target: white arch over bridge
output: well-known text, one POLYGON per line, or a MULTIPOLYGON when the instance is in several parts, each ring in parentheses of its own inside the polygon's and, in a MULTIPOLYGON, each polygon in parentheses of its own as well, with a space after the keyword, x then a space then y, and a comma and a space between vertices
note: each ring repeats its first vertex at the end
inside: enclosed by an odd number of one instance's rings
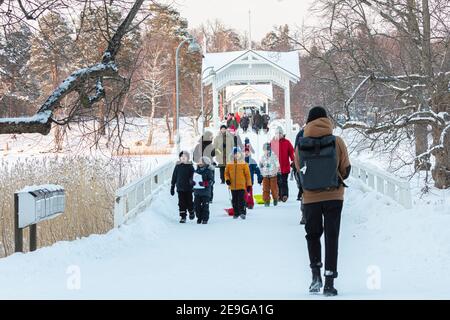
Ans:
POLYGON ((245 51, 239 51, 215 53, 205 53, 202 65, 202 72, 212 67, 215 72, 207 76, 202 80, 205 86, 212 85, 213 103, 213 124, 216 129, 219 125, 219 91, 227 86, 245 83, 246 84, 275 84, 284 89, 285 95, 284 99, 285 113, 286 132, 290 135, 292 131, 292 127, 290 97, 290 83, 297 83, 300 79, 299 53, 297 51, 285 52, 259 51, 250 49, 245 51))

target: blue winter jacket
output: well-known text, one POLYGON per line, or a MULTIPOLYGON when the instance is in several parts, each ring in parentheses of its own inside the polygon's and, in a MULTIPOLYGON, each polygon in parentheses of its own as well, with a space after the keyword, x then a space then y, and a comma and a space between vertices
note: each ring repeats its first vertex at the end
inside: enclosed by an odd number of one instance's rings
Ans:
POLYGON ((245 161, 249 166, 252 183, 253 186, 254 184, 254 177, 255 173, 257 175, 258 183, 261 183, 263 178, 261 174, 260 170, 256 161, 250 156, 246 157, 245 156, 245 161))

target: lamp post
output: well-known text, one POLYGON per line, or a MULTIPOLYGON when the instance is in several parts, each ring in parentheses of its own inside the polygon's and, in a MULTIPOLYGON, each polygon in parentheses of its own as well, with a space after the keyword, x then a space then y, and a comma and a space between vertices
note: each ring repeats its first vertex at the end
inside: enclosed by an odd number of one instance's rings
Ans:
POLYGON ((201 106, 202 124, 202 135, 204 134, 205 122, 206 116, 205 118, 204 109, 204 85, 203 87, 204 74, 207 70, 211 70, 208 76, 206 77, 215 76, 216 74, 213 66, 210 66, 203 70, 201 77, 201 106))
POLYGON ((177 154, 181 153, 180 152, 180 141, 179 118, 179 51, 182 46, 186 43, 189 43, 188 49, 188 53, 196 53, 201 51, 201 49, 193 37, 190 37, 180 42, 176 50, 176 110, 177 118, 176 122, 177 130, 176 140, 177 148, 177 154))

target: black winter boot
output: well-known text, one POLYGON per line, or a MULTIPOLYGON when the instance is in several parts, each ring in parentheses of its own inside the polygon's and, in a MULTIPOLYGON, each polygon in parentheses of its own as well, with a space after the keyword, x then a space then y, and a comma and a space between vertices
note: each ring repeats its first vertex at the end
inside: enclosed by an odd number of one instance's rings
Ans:
POLYGON ((334 278, 330 276, 325 276, 325 284, 324 288, 323 293, 325 296, 336 296, 338 293, 336 289, 334 287, 334 278))
POLYGON ((181 223, 186 223, 186 217, 181 217, 180 222, 181 223))
POLYGON ((312 293, 318 293, 322 287, 323 286, 322 279, 320 272, 320 268, 314 267, 316 268, 312 268, 312 282, 309 288, 309 292, 312 293))

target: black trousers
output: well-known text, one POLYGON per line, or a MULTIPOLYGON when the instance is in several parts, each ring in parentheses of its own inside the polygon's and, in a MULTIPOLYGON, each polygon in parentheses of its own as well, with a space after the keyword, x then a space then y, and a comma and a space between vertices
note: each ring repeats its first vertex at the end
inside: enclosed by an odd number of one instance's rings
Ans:
POLYGON ((289 173, 285 174, 278 174, 277 179, 279 191, 279 198, 281 199, 285 196, 289 197, 288 181, 289 173))
POLYGON ((325 275, 336 278, 338 274, 337 270, 338 250, 338 240, 340 227, 341 215, 343 205, 343 201, 339 200, 333 200, 309 204, 304 204, 304 212, 306 220, 305 229, 311 268, 322 266, 321 251, 321 241, 320 239, 323 233, 325 233, 325 275))
POLYGON ((232 195, 232 205, 234 210, 234 214, 235 216, 239 216, 242 214, 246 215, 245 202, 245 190, 233 190, 231 191, 232 195))
POLYGON ((225 183, 225 169, 226 167, 224 166, 219 167, 220 169, 220 178, 222 183, 225 183))
POLYGON ((209 205, 210 197, 208 196, 198 196, 196 195, 194 200, 195 212, 198 220, 203 221, 208 221, 210 213, 209 209, 209 205))
POLYGON ((180 216, 186 218, 187 214, 186 212, 193 212, 194 208, 193 207, 193 199, 192 192, 188 192, 178 191, 178 204, 179 208, 180 216))

